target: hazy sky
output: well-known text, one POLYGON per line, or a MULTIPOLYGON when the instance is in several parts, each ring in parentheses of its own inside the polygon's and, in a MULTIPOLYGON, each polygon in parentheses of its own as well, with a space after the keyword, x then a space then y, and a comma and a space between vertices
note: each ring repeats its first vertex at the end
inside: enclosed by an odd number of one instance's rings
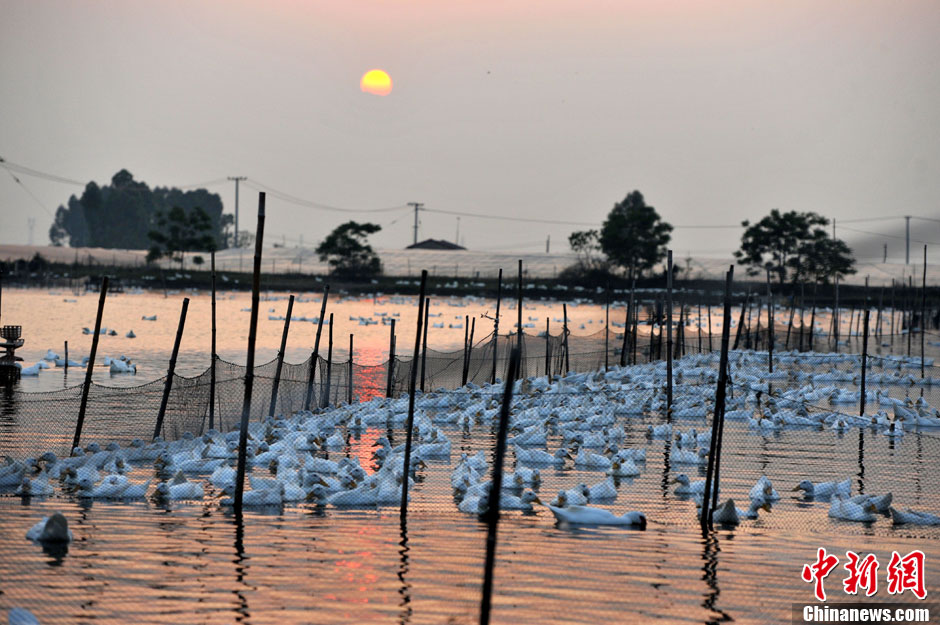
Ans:
MULTIPOLYGON (((772 208, 816 211, 841 220, 909 214, 940 218, 940 1, 919 1, 551 1, 354 0, 237 2, 232 0, 139 2, 4 0, 0 36, 0 157, 65 177, 106 182, 122 167, 152 186, 185 185, 239 175, 297 197, 344 208, 384 208, 419 200, 432 209, 600 224, 614 203, 635 188, 673 225, 732 224, 762 216, 772 208), (362 94, 358 79, 370 68, 384 68, 395 82, 390 96, 362 94)), ((380 222, 384 230, 372 239, 378 247, 402 247, 411 242, 412 215, 407 210, 351 215, 298 206, 269 196, 268 238, 314 243, 347 218, 380 222)), ((36 243, 48 243, 49 214, 79 188, 20 175, 37 201, 0 169, 0 243, 26 243, 28 217, 36 218, 36 243)), ((540 250, 550 234, 553 252, 561 249, 574 226, 462 218, 459 232, 471 250, 540 250)), ((739 243, 740 229, 679 229, 672 242, 677 254, 728 255, 739 243)), ((420 237, 454 239, 457 222, 453 215, 423 213, 420 237)), ((257 190, 242 186, 241 227, 254 228, 257 190)), ((900 235, 903 219, 850 224, 855 229, 900 235)), ((940 222, 915 221, 917 238, 940 243, 940 222)), ((902 258, 904 241, 878 236, 864 252, 889 243, 889 257, 902 258)), ((233 210, 234 183, 208 186, 233 210)), ((840 230, 851 243, 869 235, 840 230)))

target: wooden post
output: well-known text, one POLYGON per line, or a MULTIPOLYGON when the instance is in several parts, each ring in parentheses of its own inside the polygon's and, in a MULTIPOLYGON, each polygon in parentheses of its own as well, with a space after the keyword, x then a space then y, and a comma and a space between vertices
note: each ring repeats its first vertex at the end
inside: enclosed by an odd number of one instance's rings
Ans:
POLYGON ((96 319, 89 360, 86 367, 86 371, 79 410, 78 418, 71 448, 73 449, 79 446, 81 434, 86 412, 88 396, 92 380, 93 367, 94 367, 100 331, 104 305, 108 289, 109 279, 105 276, 102 281, 99 293, 99 301, 97 310, 96 319))
POLYGON ((424 317, 423 338, 423 342, 421 360, 421 373, 420 388, 422 392, 425 392, 425 380, 426 366, 427 344, 428 324, 430 301, 429 296, 424 303, 424 317))
POLYGON ((791 293, 790 304, 790 312, 785 341, 785 350, 789 350, 789 342, 793 326, 793 322, 795 309, 795 292, 791 293))
POLYGON ((921 378, 925 378, 925 345, 926 321, 926 274, 927 252, 927 247, 925 244, 924 251, 922 294, 921 319, 920 323, 921 353, 921 378))
POLYGON ((326 382, 324 391, 324 395, 321 401, 321 406, 326 407, 330 405, 331 400, 330 396, 332 385, 332 362, 333 340, 333 313, 331 312, 329 317, 328 344, 327 369, 326 382))
MULTIPOLYGON (((732 350, 737 350, 744 324, 745 314, 745 309, 749 306, 750 298, 749 289, 746 295, 744 304, 742 304, 741 311, 739 318, 736 336, 732 350)), ((792 325, 792 300, 791 302, 791 327, 792 325)))
POLYGON ((248 436, 248 427, 250 416, 254 376, 255 350, 258 316, 260 305, 260 281, 262 257, 262 250, 265 215, 265 200, 267 195, 263 192, 259 192, 258 218, 256 232, 254 261, 252 283, 252 301, 247 352, 244 399, 240 423, 238 457, 234 501, 234 510, 236 514, 241 514, 244 488, 244 479, 246 468, 246 459, 248 436))
POLYGON ((67 376, 69 362, 68 341, 66 340, 64 343, 65 360, 64 365, 64 372, 67 376))
POLYGON ((501 489, 510 407, 514 386, 511 381, 519 376, 521 352, 518 347, 510 354, 509 370, 504 388, 503 397, 497 434, 494 462, 487 509, 485 513, 488 528, 486 545, 483 586, 481 604, 480 625, 489 625, 495 556, 500 509, 501 489))
POLYGON ((633 303, 633 294, 631 288, 631 296, 627 304, 625 314, 624 331, 619 362, 620 366, 624 367, 628 362, 627 358, 629 346, 628 341, 632 327, 631 315, 633 303))
POLYGON ((635 366, 637 364, 638 334, 638 328, 639 322, 635 303, 633 309, 633 326, 631 339, 632 351, 632 362, 635 366))
POLYGON ((550 317, 546 317, 545 344, 545 356, 544 358, 545 362, 544 367, 546 376, 549 381, 551 380, 550 363, 551 352, 550 345, 551 347, 550 338, 550 317))
POLYGON ((869 315, 870 311, 867 305, 864 314, 864 324, 863 345, 861 362, 862 368, 861 374, 860 395, 860 410, 859 415, 863 417, 865 413, 866 395, 867 352, 868 347, 869 315))
MULTIPOLYGON (((522 314, 523 306, 523 292, 522 269, 522 259, 518 259, 518 264, 517 309, 517 346, 521 354, 523 350, 523 318, 522 314)), ((521 374, 521 366, 515 370, 517 374, 521 374)), ((514 378, 509 378, 510 380, 514 380, 514 378)))
POLYGON ((499 312, 500 312, 501 294, 502 270, 500 267, 498 274, 496 309, 494 320, 493 341, 493 357, 491 383, 495 385, 497 366, 498 344, 499 312))
POLYGON ((189 303, 189 298, 184 298, 174 345, 166 377, 164 389, 152 438, 156 439, 162 428, 175 373, 175 368, 182 336, 189 303))
POLYGON ((387 370, 386 397, 388 398, 392 397, 393 376, 395 361, 395 354, 396 350, 395 345, 396 340, 395 331, 395 317, 391 318, 391 323, 389 343, 389 353, 387 370))
POLYGON ((216 374, 217 360, 217 333, 216 318, 217 318, 216 285, 215 250, 210 250, 211 286, 211 328, 210 351, 210 376, 209 409, 209 429, 213 429, 215 425, 216 374))
POLYGON ((711 528, 713 512, 718 489, 718 470, 721 441, 721 436, 724 411, 727 377, 728 355, 728 346, 730 341, 731 287, 733 279, 733 264, 726 275, 726 280, 720 362, 715 401, 715 409, 712 426, 712 433, 702 505, 701 528, 704 534, 711 528))
POLYGON ((472 356, 473 340, 475 329, 475 317, 470 319, 470 332, 467 346, 468 345, 462 379, 462 385, 466 386, 468 380, 471 356, 472 356))
POLYGON ((712 333, 712 328, 713 328, 712 324, 711 307, 710 302, 707 306, 707 313, 709 329, 708 336, 708 344, 709 352, 713 352, 712 333))
POLYGON ((413 357, 411 363, 409 383, 409 401, 408 414, 405 425, 406 437, 403 471, 401 503, 400 504, 400 517, 401 523, 405 523, 407 519, 408 493, 408 487, 414 423, 414 416, 417 370, 416 366, 421 342, 423 315, 424 317, 425 292, 427 277, 427 271, 423 269, 419 291, 419 305, 417 317, 417 325, 413 357))
POLYGON ((274 410, 277 406, 277 393, 281 383, 281 369, 284 365, 284 353, 287 349, 287 334, 290 330, 290 321, 291 315, 294 311, 294 297, 292 294, 287 301, 287 316, 284 320, 284 329, 281 333, 281 348, 277 353, 277 363, 274 369, 274 379, 271 385, 271 403, 268 409, 268 414, 273 417, 274 415, 274 410))
POLYGON ((349 339, 348 375, 347 398, 347 405, 351 405, 353 402, 354 376, 354 350, 353 345, 354 335, 350 332, 349 339))
POLYGON ((667 415, 671 414, 673 395, 673 383, 672 324, 672 318, 673 296, 672 290, 673 282, 673 259, 672 250, 667 250, 667 281, 666 288, 667 292, 666 313, 666 348, 667 406, 667 415))
POLYGON ((697 310, 697 321, 698 333, 697 331, 698 339, 698 353, 702 353, 703 344, 702 343, 702 330, 701 325, 702 321, 701 310, 701 299, 699 299, 697 310))
POLYGON ((773 373, 773 353, 775 338, 775 321, 774 298, 771 286, 769 271, 767 274, 767 288, 769 304, 768 315, 768 373, 773 373))
POLYGON ((835 308, 833 317, 833 321, 835 344, 835 352, 839 353, 839 340, 841 320, 840 319, 839 296, 839 278, 837 274, 835 277, 835 308))
POLYGON ((565 374, 567 375, 570 371, 569 348, 566 303, 563 303, 563 337, 565 357, 565 374))
POLYGON ((815 318, 817 295, 819 282, 817 280, 814 285, 811 314, 811 318, 809 327, 808 348, 810 352, 814 351, 815 318))
POLYGON ((314 349, 312 353, 305 400, 305 410, 309 411, 312 403, 313 386, 315 377, 315 373, 318 362, 320 341, 327 303, 330 285, 325 285, 323 294, 315 339, 314 349))
POLYGON ((605 362, 604 364, 605 372, 609 370, 609 320, 610 298, 610 283, 608 279, 605 294, 605 362))

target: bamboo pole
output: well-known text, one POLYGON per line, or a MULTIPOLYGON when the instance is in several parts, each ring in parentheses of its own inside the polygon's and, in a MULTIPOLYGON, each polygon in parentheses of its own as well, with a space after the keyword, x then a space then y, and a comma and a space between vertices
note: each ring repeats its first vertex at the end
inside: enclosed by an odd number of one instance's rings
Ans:
POLYGON ((386 395, 387 398, 392 398, 392 393, 393 379, 395 360, 395 355, 396 349, 395 345, 396 341, 395 328, 395 318, 391 318, 389 344, 389 354, 387 370, 386 395))
POLYGON ((331 312, 329 317, 328 344, 327 369, 326 381, 324 395, 321 404, 324 408, 331 404, 332 374, 333 331, 333 313, 331 312))
POLYGON ((215 425, 216 376, 217 366, 217 323, 216 278, 215 255, 215 250, 210 250, 211 284, 211 320, 210 359, 210 382, 209 405, 209 430, 214 429, 215 425))
POLYGON ((493 571, 495 564, 495 557, 500 510, 501 490, 510 408, 514 386, 511 381, 519 375, 521 351, 518 347, 510 354, 509 369, 504 389, 497 434, 494 462, 487 509, 485 513, 488 528, 485 554, 484 577, 481 604, 480 625, 489 625, 493 584, 493 571))
POLYGON ((567 375, 570 371, 569 348, 567 319, 567 312, 566 303, 563 303, 563 338, 565 357, 565 374, 567 375))
POLYGON ((189 302, 189 298, 183 298, 182 307, 178 327, 166 377, 164 389, 152 438, 156 439, 162 428, 170 394, 172 389, 173 381, 178 354, 185 323, 189 302))
POLYGON ((421 371, 420 390, 425 393, 425 379, 426 367, 427 345, 428 324, 430 302, 430 298, 426 296, 426 300, 424 304, 424 317, 423 338, 423 342, 421 360, 421 371))
POLYGON ((349 339, 348 375, 347 396, 347 405, 351 405, 353 402, 354 376, 354 352, 353 343, 354 335, 350 332, 349 339))
POLYGON ((925 347, 926 321, 926 275, 927 253, 927 246, 924 244, 924 252, 922 292, 920 331, 921 345, 921 378, 924 379, 925 375, 925 347))
POLYGON ((95 362, 103 312, 105 302, 109 283, 109 279, 106 275, 102 280, 99 292, 99 301, 96 315, 96 319, 89 360, 86 366, 85 379, 83 385, 78 417, 71 447, 74 448, 79 446, 81 434, 85 417, 89 392, 92 381, 92 375, 95 362))
POLYGON ((276 368, 274 378, 272 382, 272 389, 268 414, 273 417, 275 413, 277 398, 288 336, 294 300, 294 296, 292 293, 289 297, 287 312, 283 328, 280 346, 276 360, 276 368))
POLYGON ((493 336, 493 353, 492 368, 491 383, 495 384, 496 380, 498 345, 499 321, 501 297, 502 277, 502 268, 500 268, 498 274, 497 296, 496 303, 496 310, 494 319, 493 336))
POLYGON ((419 305, 417 317, 417 325, 414 350, 410 372, 409 383, 409 404, 405 427, 406 433, 405 451, 403 468, 402 491, 400 506, 400 520, 403 525, 407 519, 408 491, 413 434, 417 370, 416 366, 420 350, 425 300, 425 291, 427 279, 427 271, 422 269, 421 281, 419 291, 419 305))
POLYGON ((237 515, 241 515, 246 463, 248 432, 254 377, 255 346, 260 299, 260 281, 265 213, 265 192, 259 192, 259 200, 252 285, 252 301, 247 353, 244 398, 239 431, 239 446, 234 501, 234 510, 237 515))
POLYGON ((869 319, 870 309, 866 306, 864 314, 864 324, 863 345, 861 363, 860 406, 859 416, 864 416, 865 412, 866 396, 866 382, 867 362, 869 319))
POLYGON ((672 250, 667 250, 666 311, 666 363, 667 391, 667 414, 671 414, 673 399, 673 363, 672 344, 673 340, 672 331, 673 283, 673 259, 672 250))
POLYGON ((305 401, 305 410, 309 411, 312 403, 313 387, 316 369, 319 358, 319 349, 322 330, 330 287, 325 284, 321 305, 320 313, 318 319, 314 349, 312 353, 307 385, 305 401))

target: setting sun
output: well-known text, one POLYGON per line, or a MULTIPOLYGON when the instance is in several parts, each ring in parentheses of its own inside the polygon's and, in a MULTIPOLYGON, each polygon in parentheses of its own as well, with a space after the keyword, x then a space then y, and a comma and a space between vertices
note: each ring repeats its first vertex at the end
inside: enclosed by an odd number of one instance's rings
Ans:
POLYGON ((389 75, 385 71, 378 69, 374 69, 365 73, 362 77, 360 83, 360 87, 362 91, 376 95, 383 96, 388 95, 392 89, 392 81, 389 75))

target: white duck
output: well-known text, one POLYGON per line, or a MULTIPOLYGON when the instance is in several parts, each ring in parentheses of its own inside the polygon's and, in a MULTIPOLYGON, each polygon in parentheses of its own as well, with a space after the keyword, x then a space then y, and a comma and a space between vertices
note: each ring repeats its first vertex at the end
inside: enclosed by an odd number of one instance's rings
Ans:
POLYGON ((45 517, 26 532, 26 538, 34 542, 65 543, 72 542, 73 538, 73 534, 68 528, 68 523, 66 517, 57 511, 49 517, 45 517))
POLYGON ((766 501, 756 500, 752 500, 749 509, 745 510, 735 507, 733 499, 729 499, 715 509, 712 514, 713 521, 724 525, 738 525, 742 519, 756 519, 758 516, 758 511, 762 509, 768 512, 770 511, 770 505, 766 501))
POLYGON ((876 510, 874 505, 867 501, 861 504, 852 502, 838 494, 834 494, 832 498, 828 515, 832 518, 849 521, 862 522, 868 522, 876 520, 875 512, 876 510))
POLYGON ((570 524, 611 525, 635 526, 645 530, 647 523, 646 517, 642 512, 636 511, 628 512, 618 516, 606 509, 580 505, 573 505, 562 507, 548 506, 558 522, 570 524))
POLYGON ((821 482, 815 484, 808 480, 802 480, 792 491, 803 490, 806 497, 821 498, 827 498, 836 495, 848 497, 851 491, 851 479, 848 478, 840 482, 821 482))
POLYGON ((908 508, 902 511, 893 507, 889 507, 893 522, 896 525, 904 524, 933 526, 940 525, 940 515, 925 512, 917 511, 908 508))

